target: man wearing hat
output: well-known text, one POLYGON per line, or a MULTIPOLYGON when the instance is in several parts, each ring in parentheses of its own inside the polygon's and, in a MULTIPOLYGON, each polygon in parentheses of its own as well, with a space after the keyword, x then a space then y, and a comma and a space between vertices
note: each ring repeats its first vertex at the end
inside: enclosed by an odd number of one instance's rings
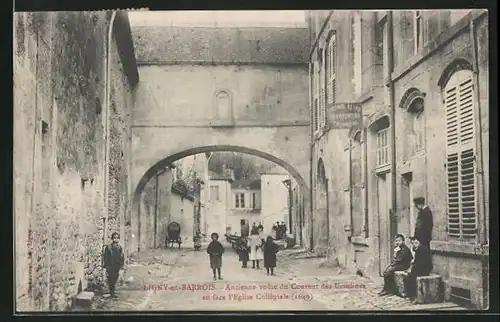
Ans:
POLYGON ((418 197, 413 199, 415 206, 418 210, 418 213, 415 226, 414 237, 418 239, 421 243, 423 245, 429 246, 430 242, 432 238, 433 220, 433 215, 431 211, 425 201, 425 198, 421 197, 418 197))

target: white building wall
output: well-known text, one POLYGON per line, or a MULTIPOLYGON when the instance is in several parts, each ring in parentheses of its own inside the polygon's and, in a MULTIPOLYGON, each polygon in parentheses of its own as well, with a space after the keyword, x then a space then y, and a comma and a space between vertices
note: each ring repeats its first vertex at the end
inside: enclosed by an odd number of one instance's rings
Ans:
POLYGON ((290 178, 288 175, 278 174, 263 174, 261 177, 261 208, 262 206, 261 215, 265 233, 270 233, 273 225, 273 223, 284 221, 288 225, 288 190, 282 182, 290 178))

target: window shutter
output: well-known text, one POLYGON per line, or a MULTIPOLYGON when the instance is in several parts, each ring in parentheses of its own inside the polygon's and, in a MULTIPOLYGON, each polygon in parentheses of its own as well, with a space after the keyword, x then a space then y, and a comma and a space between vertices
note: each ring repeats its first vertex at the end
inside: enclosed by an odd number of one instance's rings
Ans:
POLYGON ((328 47, 329 53, 329 68, 328 75, 329 73, 328 86, 328 93, 327 91, 328 99, 328 103, 330 104, 334 104, 336 100, 335 99, 335 91, 336 87, 335 83, 336 79, 336 37, 334 34, 331 39, 328 47))
POLYGON ((446 122, 447 150, 447 187, 448 221, 448 234, 452 236, 467 238, 474 238, 476 234, 477 221, 476 210, 474 158, 474 126, 473 103, 473 89, 472 78, 470 77, 465 80, 450 88, 445 91, 446 122))

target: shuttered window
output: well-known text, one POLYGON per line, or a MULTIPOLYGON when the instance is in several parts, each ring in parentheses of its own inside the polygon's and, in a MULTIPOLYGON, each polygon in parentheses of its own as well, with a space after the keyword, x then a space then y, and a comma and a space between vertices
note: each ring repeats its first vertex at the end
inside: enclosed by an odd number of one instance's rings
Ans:
POLYGON ((330 38, 327 49, 328 71, 327 70, 328 79, 328 86, 327 90, 328 102, 330 104, 334 104, 336 100, 336 61, 336 36, 334 33, 330 38))
POLYGON ((473 90, 472 73, 468 71, 459 71, 453 75, 445 89, 446 127, 447 149, 446 153, 447 171, 447 196, 448 234, 452 236, 467 239, 476 237, 477 224, 476 205, 476 190, 474 157, 474 127, 473 90))
POLYGON ((319 118, 318 122, 320 128, 324 127, 325 123, 326 110, 325 101, 325 94, 326 96, 325 89, 325 76, 326 70, 325 61, 325 50, 321 50, 320 52, 320 56, 321 60, 318 65, 319 67, 319 74, 318 72, 319 78, 319 109, 320 107, 319 114, 319 118))
POLYGON ((313 93, 314 97, 313 108, 313 128, 315 132, 319 130, 319 122, 318 124, 319 116, 319 101, 319 89, 320 85, 319 80, 320 79, 319 74, 318 62, 313 63, 313 93))

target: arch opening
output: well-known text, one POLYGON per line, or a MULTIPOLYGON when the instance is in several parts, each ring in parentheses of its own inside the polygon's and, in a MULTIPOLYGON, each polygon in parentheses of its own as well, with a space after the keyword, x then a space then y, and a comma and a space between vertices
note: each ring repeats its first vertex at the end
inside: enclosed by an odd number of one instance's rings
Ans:
MULTIPOLYGON (((151 225, 150 220, 155 220, 155 237, 158 233, 156 227, 161 225, 156 223, 156 219, 145 218, 142 209, 142 204, 145 197, 143 193, 153 178, 164 172, 166 168, 172 169, 173 163, 186 157, 204 154, 208 156, 209 153, 216 152, 235 152, 255 156, 271 162, 281 167, 288 172, 287 176, 293 178, 297 185, 301 191, 308 191, 308 187, 303 177, 294 166, 283 160, 268 153, 246 147, 229 145, 211 145, 186 149, 172 154, 160 160, 154 164, 144 173, 134 189, 132 199, 132 205, 129 222, 131 222, 129 234, 133 237, 135 232, 137 239, 130 245, 133 250, 139 251, 145 247, 140 245, 146 241, 141 236, 141 231, 144 229, 142 221, 146 220, 145 225, 151 225)), ((297 237, 302 236, 302 230, 306 228, 295 226, 293 229, 297 237)), ((302 204, 309 202, 306 193, 302 193, 303 197, 302 204)), ((154 247, 160 247, 162 240, 157 240, 154 247)), ((198 199, 199 207, 202 207, 200 199, 198 199)), ((208 186, 205 186, 206 189, 212 189, 208 186)), ((281 181, 279 185, 284 185, 281 181)), ((231 202, 228 198, 227 202, 231 202)))
POLYGON ((142 176, 134 190, 133 195, 133 203, 137 203, 144 188, 148 181, 157 173, 174 162, 191 155, 215 152, 238 152, 253 155, 267 160, 273 162, 282 167, 296 180, 299 186, 307 189, 307 183, 300 173, 291 165, 289 163, 270 154, 262 151, 240 146, 224 145, 211 145, 209 146, 205 146, 187 149, 172 154, 159 161, 149 168, 142 176))

